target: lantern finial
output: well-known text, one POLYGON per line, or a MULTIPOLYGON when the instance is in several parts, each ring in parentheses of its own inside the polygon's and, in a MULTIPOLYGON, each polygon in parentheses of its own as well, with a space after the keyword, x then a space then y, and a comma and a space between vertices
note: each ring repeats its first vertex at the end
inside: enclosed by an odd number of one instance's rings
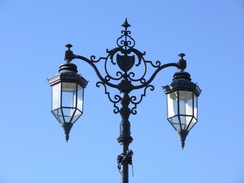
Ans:
POLYGON ((178 68, 180 71, 184 71, 187 65, 186 60, 184 60, 185 53, 184 55, 184 53, 180 53, 178 56, 180 57, 180 59, 178 63, 178 68))
POLYGON ((185 140, 189 132, 186 130, 177 130, 177 134, 179 137, 181 142, 181 146, 183 150, 185 145, 185 140))
POLYGON ((61 126, 64 131, 65 137, 66 142, 68 142, 69 138, 69 134, 71 129, 73 125, 72 123, 62 123, 60 124, 61 126))
POLYGON ((71 50, 69 49, 73 46, 70 44, 68 44, 64 46, 68 48, 65 52, 65 55, 64 60, 68 63, 70 63, 75 57, 75 56, 71 50))

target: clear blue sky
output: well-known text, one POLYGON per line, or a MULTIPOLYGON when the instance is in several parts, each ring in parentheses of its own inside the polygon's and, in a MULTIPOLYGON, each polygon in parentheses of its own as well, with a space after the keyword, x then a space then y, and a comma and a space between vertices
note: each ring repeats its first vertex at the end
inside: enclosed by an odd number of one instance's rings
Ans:
POLYGON ((181 149, 179 140, 174 130, 166 119, 166 99, 161 86, 165 85, 170 83, 176 68, 169 68, 162 71, 152 83, 155 87, 154 92, 148 91, 146 97, 138 107, 138 113, 130 118, 133 141, 130 147, 134 152, 134 178, 130 170, 130 183, 165 183, 244 183, 244 120, 242 115, 244 111, 243 81, 244 17, 244 0, 211 0, 199 1, 189 0, 185 1, 175 0, 167 1, 157 0, 143 1, 136 0, 132 1, 126 0, 122 1, 108 0, 104 1, 52 0, 33 1, 29 0, 0 0, 0 16, 1 20, 0 37, 1 64, 0 69, 0 105, 1 109, 0 128, 0 183, 74 183, 87 182, 114 183, 120 181, 116 159, 120 151, 120 146, 116 140, 119 134, 120 115, 113 114, 113 104, 108 101, 103 89, 95 86, 98 79, 94 71, 89 65, 78 60, 73 61, 78 67, 80 72, 89 82, 85 92, 85 107, 83 116, 76 122, 71 132, 69 143, 65 142, 63 133, 57 121, 50 112, 50 87, 46 79, 56 74, 60 64, 64 63, 63 58, 65 49, 64 44, 72 43, 74 53, 88 57, 91 55, 106 56, 106 49, 116 48, 116 39, 120 36, 121 26, 126 16, 131 26, 132 35, 136 42, 135 48, 147 52, 145 58, 154 61, 159 60, 164 63, 177 62, 179 53, 185 53, 188 66, 186 70, 191 74, 193 81, 198 83, 203 91, 199 99, 199 122, 190 132, 186 141, 185 150, 181 149))

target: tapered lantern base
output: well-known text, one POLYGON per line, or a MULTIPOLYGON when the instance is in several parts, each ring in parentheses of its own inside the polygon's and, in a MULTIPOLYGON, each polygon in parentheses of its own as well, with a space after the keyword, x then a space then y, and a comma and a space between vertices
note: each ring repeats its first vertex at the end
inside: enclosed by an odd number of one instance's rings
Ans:
POLYGON ((189 132, 186 130, 177 130, 176 132, 180 139, 181 143, 181 146, 183 150, 185 145, 185 140, 189 132))
POLYGON ((66 142, 68 142, 69 138, 69 134, 71 129, 73 125, 72 123, 61 123, 60 125, 63 130, 64 130, 65 138, 66 142))

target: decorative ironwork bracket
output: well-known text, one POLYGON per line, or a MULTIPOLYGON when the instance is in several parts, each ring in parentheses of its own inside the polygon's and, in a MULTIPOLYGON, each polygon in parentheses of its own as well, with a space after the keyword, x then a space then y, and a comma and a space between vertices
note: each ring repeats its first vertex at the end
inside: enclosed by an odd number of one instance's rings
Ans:
POLYGON ((137 113, 136 109, 138 105, 146 95, 146 92, 149 87, 152 92, 154 90, 154 86, 151 83, 159 71, 167 67, 173 66, 183 71, 186 67, 186 62, 183 57, 186 55, 182 53, 178 55, 182 58, 176 63, 161 64, 160 60, 154 63, 151 61, 145 60, 144 56, 146 53, 138 50, 134 48, 135 44, 135 40, 130 36, 131 32, 127 28, 131 26, 126 19, 122 25, 125 29, 121 31, 122 35, 116 41, 118 47, 111 50, 107 50, 108 55, 105 57, 100 57, 98 60, 93 54, 89 59, 83 56, 73 54, 73 52, 69 49, 73 46, 70 43, 65 46, 68 48, 65 53, 65 61, 70 62, 74 59, 79 59, 84 61, 91 65, 95 71, 100 81, 97 82, 96 86, 99 87, 103 85, 106 93, 110 101, 114 104, 114 113, 119 113, 120 111, 119 106, 118 108, 117 103, 121 102, 121 97, 118 95, 111 96, 110 92, 108 91, 107 86, 117 89, 122 93, 129 93, 133 90, 140 89, 144 88, 143 92, 140 97, 132 96, 130 98, 130 103, 134 105, 130 111, 131 114, 135 114, 137 113), (105 76, 102 76, 96 65, 96 63, 104 61, 104 66, 105 76), (120 70, 115 73, 111 74, 108 68, 111 65, 117 66, 120 70), (148 65, 156 69, 152 74, 147 80, 146 76, 148 69, 148 65), (134 67, 142 67, 143 72, 139 74, 132 71, 134 67), (120 81, 119 84, 114 84, 113 81, 120 81))

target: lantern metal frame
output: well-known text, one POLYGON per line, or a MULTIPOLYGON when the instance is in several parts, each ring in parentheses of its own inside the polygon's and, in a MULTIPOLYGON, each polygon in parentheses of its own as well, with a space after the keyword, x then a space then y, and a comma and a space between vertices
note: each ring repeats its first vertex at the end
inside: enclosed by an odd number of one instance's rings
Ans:
POLYGON ((128 148, 133 139, 131 136, 129 117, 132 113, 134 116, 137 112, 137 106, 143 99, 146 95, 146 92, 149 88, 152 92, 155 87, 151 83, 159 72, 160 71, 168 67, 175 67, 182 71, 186 68, 186 60, 183 58, 186 54, 178 54, 181 58, 175 63, 169 63, 163 64, 159 61, 154 62, 144 59, 145 52, 141 52, 134 48, 135 44, 135 40, 131 36, 131 31, 127 30, 131 26, 126 19, 122 26, 125 29, 121 31, 122 35, 116 40, 117 46, 113 49, 105 51, 109 54, 105 57, 99 57, 98 59, 93 55, 89 58, 74 54, 71 50, 72 45, 67 43, 66 47, 68 48, 65 53, 65 62, 70 63, 73 59, 77 59, 87 62, 94 70, 100 80, 96 83, 97 87, 103 86, 105 93, 110 101, 113 103, 114 108, 113 112, 121 114, 120 130, 120 134, 117 140, 121 147, 121 154, 118 155, 117 162, 121 177, 121 183, 128 183, 129 181, 128 169, 132 162, 133 151, 128 148), (104 64, 104 74, 101 74, 97 66, 98 62, 104 64), (121 95, 116 94, 114 95, 110 92, 110 88, 117 89, 121 95), (110 66, 119 68, 119 72, 111 73, 110 66), (141 95, 134 95, 130 93, 135 90, 141 90, 141 95), (155 69, 148 76, 148 67, 155 69), (142 71, 138 74, 132 69, 138 68, 142 71), (119 102, 122 106, 119 107, 119 102))
MULTIPOLYGON (((172 83, 163 87, 165 93, 167 97, 167 115, 169 115, 169 95, 175 93, 173 92, 177 92, 175 99, 176 104, 175 105, 177 113, 172 116, 168 116, 167 118, 170 123, 176 131, 178 136, 179 136, 181 143, 181 147, 184 148, 185 144, 185 140, 189 132, 195 125, 198 121, 198 98, 201 92, 201 90, 198 85, 192 82, 191 83, 190 73, 182 71, 178 72, 174 74, 172 83), (190 92, 191 95, 189 99, 191 99, 191 114, 182 114, 180 108, 180 107, 182 100, 180 100, 181 96, 179 95, 184 92, 190 92), (185 124, 187 120, 186 119, 182 121, 182 117, 189 118, 191 118, 188 124, 185 124), (177 122, 173 122, 172 119, 175 118, 177 122), (177 129, 176 126, 180 126, 177 129)), ((182 57, 186 55, 181 55, 182 57)))
MULTIPOLYGON (((81 75, 77 74, 78 70, 76 65, 72 63, 66 63, 61 65, 59 69, 59 73, 52 77, 47 80, 52 88, 52 106, 54 101, 53 94, 53 87, 54 87, 60 84, 59 95, 60 102, 59 103, 58 107, 53 109, 53 106, 51 111, 56 118, 59 122, 64 131, 66 141, 70 140, 69 139, 69 134, 71 129, 73 125, 79 118, 83 113, 83 106, 81 106, 82 110, 78 108, 78 86, 79 86, 84 89, 87 85, 88 81, 84 79, 81 75), (62 102, 64 96, 62 96, 64 92, 63 89, 63 84, 66 83, 72 83, 76 84, 75 95, 76 98, 74 99, 76 104, 72 107, 64 106, 62 102), (72 115, 69 121, 65 120, 64 110, 67 109, 74 110, 72 115), (62 119, 60 119, 54 111, 56 110, 60 110, 62 119), (80 115, 74 119, 77 110, 78 111, 80 112, 80 115)), ((81 97, 83 101, 82 102, 84 101, 84 90, 81 97)))

